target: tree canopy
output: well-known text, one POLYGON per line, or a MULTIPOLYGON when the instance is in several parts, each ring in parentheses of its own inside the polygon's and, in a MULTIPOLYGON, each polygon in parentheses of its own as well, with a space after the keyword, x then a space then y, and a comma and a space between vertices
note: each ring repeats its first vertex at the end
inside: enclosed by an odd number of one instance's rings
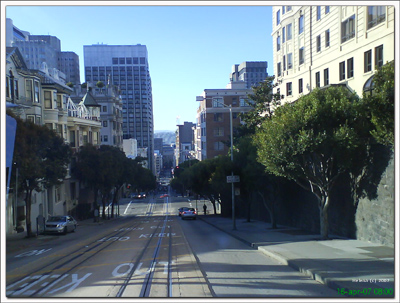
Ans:
POLYGON ((265 120, 254 136, 254 141, 258 148, 258 158, 268 172, 293 180, 306 189, 311 191, 317 198, 320 211, 320 225, 322 238, 328 238, 328 209, 331 191, 335 182, 340 174, 350 169, 356 171, 354 167, 360 158, 367 157, 367 149, 365 148, 364 119, 359 113, 363 111, 357 95, 350 93, 345 87, 330 87, 326 89, 315 89, 310 93, 300 98, 294 103, 284 105, 277 108, 272 119, 265 120))

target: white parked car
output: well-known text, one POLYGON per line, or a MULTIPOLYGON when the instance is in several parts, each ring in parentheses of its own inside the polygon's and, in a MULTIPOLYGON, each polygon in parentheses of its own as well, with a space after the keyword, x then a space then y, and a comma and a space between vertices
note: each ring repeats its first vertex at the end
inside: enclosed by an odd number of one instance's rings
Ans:
POLYGON ((183 220, 187 218, 190 218, 196 220, 197 214, 194 208, 186 208, 188 209, 183 209, 183 211, 181 213, 181 219, 183 220))
POLYGON ((77 225, 77 221, 71 216, 51 216, 46 222, 45 229, 45 233, 61 233, 65 234, 69 232, 74 232, 76 229, 77 225))

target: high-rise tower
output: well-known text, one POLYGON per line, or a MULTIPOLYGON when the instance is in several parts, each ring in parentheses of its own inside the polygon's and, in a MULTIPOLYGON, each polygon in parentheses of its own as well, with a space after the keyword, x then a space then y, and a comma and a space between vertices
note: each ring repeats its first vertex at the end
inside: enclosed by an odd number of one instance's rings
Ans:
POLYGON ((120 95, 123 102, 123 139, 136 138, 138 148, 147 148, 149 168, 154 172, 153 162, 154 146, 153 109, 151 80, 149 70, 147 49, 145 45, 116 45, 97 44, 84 46, 85 81, 97 82, 100 81, 106 85, 111 84, 118 86, 120 91, 120 95))

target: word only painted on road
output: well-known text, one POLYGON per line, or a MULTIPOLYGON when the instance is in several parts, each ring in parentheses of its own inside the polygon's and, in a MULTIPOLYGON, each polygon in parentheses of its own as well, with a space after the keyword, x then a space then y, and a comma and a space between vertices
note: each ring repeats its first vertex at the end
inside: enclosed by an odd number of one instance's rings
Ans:
POLYGON ((157 233, 153 234, 141 234, 139 237, 139 239, 142 238, 160 237, 158 238, 166 237, 174 236, 177 234, 173 233, 157 233))
POLYGON ((33 256, 42 254, 51 250, 53 248, 48 248, 50 249, 34 250, 33 250, 16 255, 15 258, 17 258, 33 256))
POLYGON ((34 294, 42 295, 45 294, 50 295, 63 290, 63 292, 70 292, 74 290, 81 283, 91 275, 91 273, 88 273, 79 279, 78 274, 67 274, 61 275, 57 274, 53 275, 48 274, 40 275, 28 276, 6 287, 6 296, 30 296, 34 294), (52 288, 62 281, 70 282, 57 288, 50 290, 52 288), (37 290, 39 287, 40 291, 37 290))
MULTIPOLYGON (((168 274, 168 272, 169 264, 173 264, 176 262, 172 261, 171 263, 165 261, 162 261, 158 262, 154 262, 151 267, 147 270, 145 271, 141 271, 141 266, 142 268, 143 263, 139 263, 134 273, 134 275, 138 276, 141 275, 146 275, 150 273, 155 264, 159 264, 164 266, 164 270, 163 272, 164 274, 168 274)), ((113 270, 112 275, 114 277, 121 277, 125 276, 130 273, 134 266, 134 264, 132 263, 124 263, 119 265, 113 270)))

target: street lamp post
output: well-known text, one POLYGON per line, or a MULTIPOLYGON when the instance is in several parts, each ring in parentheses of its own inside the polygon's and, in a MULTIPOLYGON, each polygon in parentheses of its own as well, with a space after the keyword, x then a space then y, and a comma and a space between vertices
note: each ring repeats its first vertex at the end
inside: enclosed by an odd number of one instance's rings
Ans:
MULTIPOLYGON (((232 107, 231 103, 229 106, 221 102, 214 99, 212 99, 212 101, 222 105, 223 106, 229 108, 230 120, 230 144, 232 169, 231 172, 232 180, 233 178, 233 130, 232 111, 232 107)), ((232 199, 232 216, 233 226, 233 230, 236 230, 235 208, 235 199, 234 184, 233 179, 231 183, 232 199)), ((205 99, 207 98, 202 98, 205 99)))

